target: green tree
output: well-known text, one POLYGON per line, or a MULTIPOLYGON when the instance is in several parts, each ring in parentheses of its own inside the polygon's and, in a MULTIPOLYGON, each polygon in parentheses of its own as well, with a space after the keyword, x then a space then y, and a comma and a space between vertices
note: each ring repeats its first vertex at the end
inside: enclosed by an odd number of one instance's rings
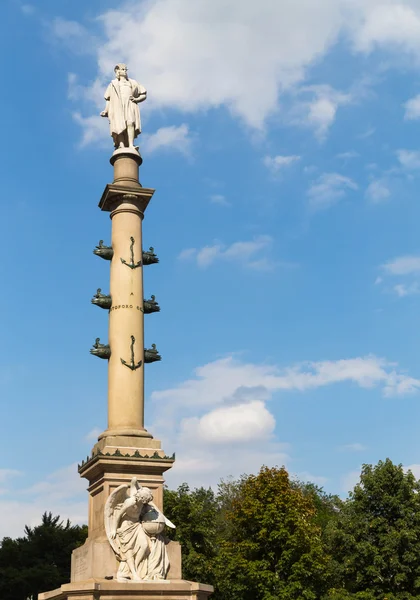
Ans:
POLYGON ((328 494, 321 488, 317 485, 310 482, 293 481, 292 485, 300 489, 304 495, 308 495, 314 504, 315 510, 314 520, 316 524, 320 526, 323 533, 324 534, 331 521, 337 518, 343 505, 343 501, 336 495, 328 494))
POLYGON ((328 572, 328 558, 323 549, 320 526, 315 523, 316 512, 311 494, 303 492, 299 485, 290 482, 288 474, 285 469, 263 467, 257 476, 252 475, 242 479, 237 496, 233 499, 231 507, 226 513, 229 526, 230 537, 221 541, 215 571, 219 597, 225 600, 317 600, 324 589, 328 572))
POLYGON ((24 537, 13 540, 7 537, 0 542, 0 599, 5 600, 25 600, 29 597, 37 598, 39 592, 51 590, 70 580, 70 563, 72 550, 82 544, 87 536, 87 526, 72 526, 69 520, 64 524, 58 516, 54 516, 50 513, 43 513, 41 525, 31 528, 26 525, 24 537))
POLYGON ((176 491, 164 490, 164 513, 176 526, 175 530, 167 530, 167 535, 181 544, 183 578, 190 580, 214 585, 213 560, 218 550, 218 527, 220 511, 214 492, 210 489, 200 488, 191 491, 188 485, 184 482, 176 491))
POLYGON ((331 521, 327 532, 328 548, 334 559, 335 588, 326 596, 332 600, 346 600, 351 597, 360 600, 411 600, 420 598, 420 485, 411 472, 405 473, 401 465, 395 465, 388 459, 384 462, 379 462, 376 466, 364 465, 362 469, 361 480, 342 507, 337 518, 331 521))

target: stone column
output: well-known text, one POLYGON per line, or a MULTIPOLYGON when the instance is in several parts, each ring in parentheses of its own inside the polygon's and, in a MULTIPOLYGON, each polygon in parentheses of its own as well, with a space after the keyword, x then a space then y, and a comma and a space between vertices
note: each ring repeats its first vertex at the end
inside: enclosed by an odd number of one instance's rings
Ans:
POLYGON ((111 242, 113 253, 110 270, 110 293, 112 304, 109 313, 109 344, 111 352, 108 367, 108 428, 100 435, 96 449, 111 452, 116 449, 127 449, 131 453, 140 448, 163 454, 159 443, 144 429, 144 332, 142 242, 142 222, 146 208, 155 190, 142 187, 139 181, 139 169, 142 159, 137 152, 125 149, 115 151, 111 159, 114 170, 114 182, 107 185, 99 204, 101 210, 109 212, 112 222, 112 231, 111 242))
POLYGON ((140 435, 144 428, 144 333, 142 255, 142 221, 143 215, 134 196, 125 195, 121 204, 111 212, 112 226, 112 244, 114 255, 110 270, 110 292, 112 303, 109 315, 109 342, 111 349, 108 371, 108 435, 112 433, 120 435, 140 435), (123 359, 128 365, 122 364, 123 359))

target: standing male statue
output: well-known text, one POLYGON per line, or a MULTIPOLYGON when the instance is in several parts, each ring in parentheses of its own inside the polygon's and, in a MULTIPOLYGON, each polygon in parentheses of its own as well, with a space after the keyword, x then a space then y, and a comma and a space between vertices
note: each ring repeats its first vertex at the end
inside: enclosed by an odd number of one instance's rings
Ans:
POLYGON ((145 100, 147 95, 146 89, 135 80, 128 78, 127 73, 127 65, 120 63, 115 66, 114 71, 117 77, 108 85, 105 95, 106 105, 105 110, 100 113, 102 117, 109 117, 111 135, 114 141, 114 145, 116 149, 128 147, 132 149, 139 149, 134 144, 134 140, 141 132, 141 128, 140 113, 137 104, 145 100))

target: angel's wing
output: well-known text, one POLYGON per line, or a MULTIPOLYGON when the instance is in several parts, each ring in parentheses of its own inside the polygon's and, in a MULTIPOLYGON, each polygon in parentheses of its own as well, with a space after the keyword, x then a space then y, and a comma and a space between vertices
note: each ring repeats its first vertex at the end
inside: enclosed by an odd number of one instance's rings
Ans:
POLYGON ((123 504, 127 498, 129 486, 130 485, 124 484, 114 490, 107 499, 104 510, 104 521, 107 537, 112 548, 118 556, 120 552, 118 541, 116 537, 116 530, 117 528, 119 515, 123 504))
POLYGON ((154 509, 163 519, 165 523, 165 525, 171 528, 176 528, 176 526, 167 518, 165 516, 157 507, 153 502, 148 502, 148 505, 154 508, 154 509))

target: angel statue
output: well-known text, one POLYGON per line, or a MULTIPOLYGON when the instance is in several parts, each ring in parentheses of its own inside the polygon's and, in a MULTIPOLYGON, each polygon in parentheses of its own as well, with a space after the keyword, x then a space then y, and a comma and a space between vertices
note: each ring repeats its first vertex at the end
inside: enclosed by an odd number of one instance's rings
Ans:
POLYGON ((163 531, 166 525, 172 528, 176 527, 159 510, 153 502, 153 496, 150 488, 142 487, 134 477, 129 484, 124 484, 115 489, 109 496, 105 506, 105 527, 108 539, 120 564, 117 573, 117 581, 126 581, 160 580, 165 579, 169 568, 169 563, 163 531))

